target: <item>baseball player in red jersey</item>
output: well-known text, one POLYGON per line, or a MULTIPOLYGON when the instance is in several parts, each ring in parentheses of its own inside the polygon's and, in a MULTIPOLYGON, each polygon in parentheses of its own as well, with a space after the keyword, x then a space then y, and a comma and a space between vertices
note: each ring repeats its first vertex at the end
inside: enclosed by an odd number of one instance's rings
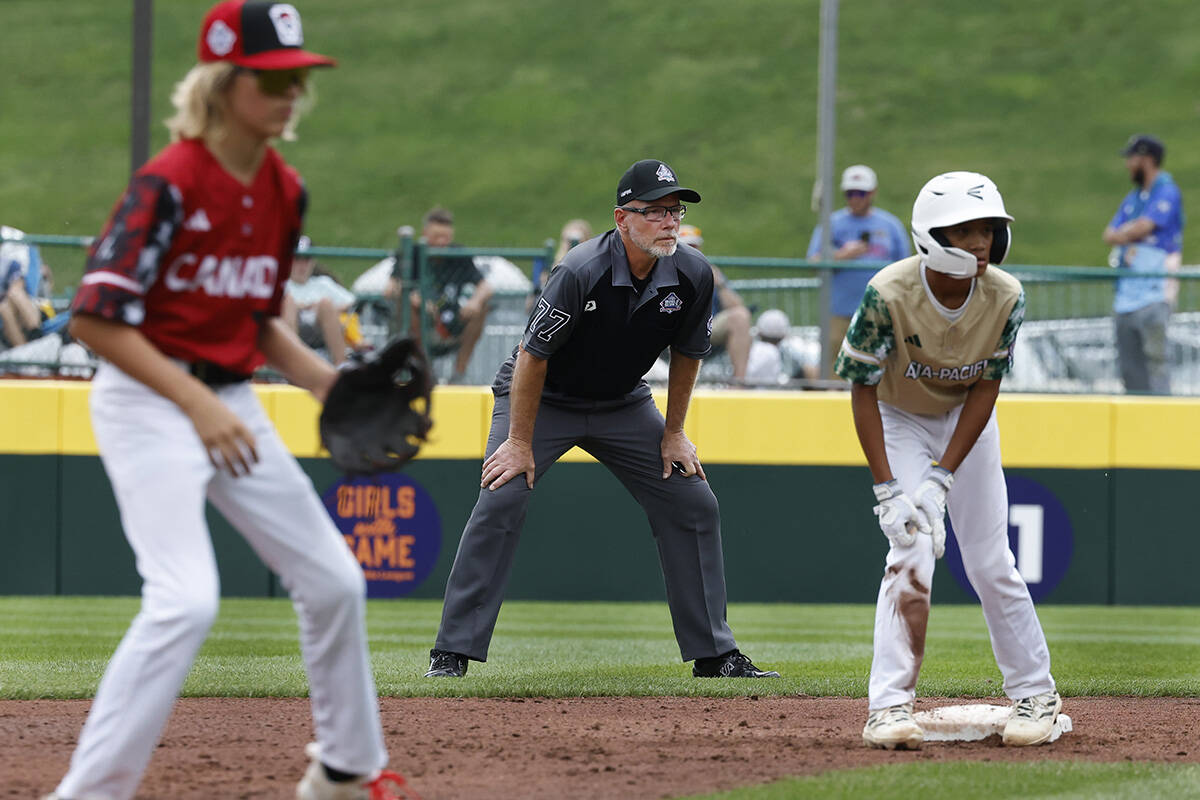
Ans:
POLYGON ((265 362, 323 401, 336 376, 333 368, 302 344, 278 316, 306 205, 304 184, 268 142, 291 137, 310 68, 334 65, 333 60, 304 50, 300 17, 291 4, 225 0, 208 11, 199 36, 199 62, 176 87, 172 98, 177 114, 167 122, 173 142, 136 173, 88 257, 84 278, 72 304, 71 332, 104 359, 91 388, 92 425, 143 583, 141 608, 105 671, 67 773, 51 797, 61 800, 122 800, 133 797, 189 669, 217 613, 220 583, 204 515, 206 498, 229 519, 289 591, 299 618, 301 648, 310 683, 316 742, 307 749, 312 762, 295 791, 300 800, 362 800, 389 797, 385 783, 403 780, 382 769, 387 762, 365 636, 365 583, 360 569, 329 518, 311 482, 284 446, 253 393, 248 378, 265 362))

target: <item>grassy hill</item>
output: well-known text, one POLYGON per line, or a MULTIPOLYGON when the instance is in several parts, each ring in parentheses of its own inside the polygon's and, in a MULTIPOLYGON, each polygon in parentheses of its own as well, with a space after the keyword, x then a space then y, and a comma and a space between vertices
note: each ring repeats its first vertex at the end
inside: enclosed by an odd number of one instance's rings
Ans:
MULTIPOLYGON (((308 47, 340 58, 341 66, 318 75, 319 104, 284 153, 306 176, 312 196, 308 229, 319 245, 391 246, 397 224, 413 224, 435 202, 455 210, 464 244, 533 246, 555 235, 566 219, 582 215, 599 230, 609 227, 616 180, 629 163, 646 155, 666 159, 707 198, 688 219, 703 227, 708 251, 717 255, 802 256, 815 218, 810 206, 815 170, 819 0, 699 0, 683 5, 614 1, 395 0, 301 0, 308 47)), ((1200 175, 1195 88, 1200 71, 1200 3, 1173 0, 1137 5, 1069 0, 1054 3, 856 0, 841 5, 837 168, 864 161, 881 175, 879 205, 907 219, 913 196, 928 176, 951 169, 976 169, 996 179, 1015 218, 1013 260, 1018 263, 1101 264, 1106 253, 1098 235, 1129 185, 1118 150, 1131 132, 1152 131, 1168 142, 1167 163, 1189 199, 1200 175)), ((131 2, 0 0, 0 18, 7 32, 0 62, 7 77, 0 101, 0 222, 42 234, 95 234, 128 178, 131 2)), ((158 0, 154 23, 154 149, 164 144, 170 87, 195 60, 195 36, 209 0, 158 0)), ((61 251, 52 255, 62 287, 79 279, 79 254, 61 251)), ((1200 225, 1186 232, 1185 262, 1200 254, 1200 225)))

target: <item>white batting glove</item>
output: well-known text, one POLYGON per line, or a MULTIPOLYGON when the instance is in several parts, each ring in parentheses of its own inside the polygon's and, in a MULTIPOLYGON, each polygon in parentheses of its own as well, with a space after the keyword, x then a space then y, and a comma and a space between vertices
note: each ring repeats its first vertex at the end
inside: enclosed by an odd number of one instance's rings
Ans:
POLYGON ((887 482, 873 485, 873 491, 879 504, 874 507, 873 511, 879 518, 879 524, 882 531, 895 546, 908 547, 914 543, 917 532, 930 533, 931 528, 924 514, 900 488, 898 482, 894 479, 887 482))
POLYGON ((916 502, 931 523, 931 534, 935 560, 944 556, 946 535, 945 522, 946 498, 954 480, 953 473, 935 464, 930 475, 918 488, 915 497, 916 502))

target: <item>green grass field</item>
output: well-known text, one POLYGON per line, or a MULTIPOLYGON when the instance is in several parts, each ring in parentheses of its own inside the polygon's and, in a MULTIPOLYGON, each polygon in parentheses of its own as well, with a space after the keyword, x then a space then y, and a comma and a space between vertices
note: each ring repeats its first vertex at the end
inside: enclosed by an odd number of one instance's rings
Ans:
MULTIPOLYGON (((678 658, 665 605, 634 603, 561 604, 512 601, 504 606, 488 664, 475 664, 464 681, 431 681, 421 678, 441 611, 437 600, 370 601, 368 624, 378 690, 384 696, 744 696, 748 693, 865 696, 873 609, 865 605, 732 605, 728 615, 742 646, 760 663, 782 671, 779 681, 696 681, 678 658)), ((896 798, 918 796, 990 798, 1089 798, 1200 797, 1200 768, 1139 764, 1042 763, 1009 765, 965 762, 844 770, 711 796, 725 800, 773 800, 777 798, 896 798)), ((1039 610, 1051 647, 1056 678, 1063 695, 1200 696, 1200 608, 1043 606, 1039 610)), ((83 698, 92 696, 108 658, 138 606, 136 598, 0 597, 0 699, 83 698)), ((282 599, 224 599, 217 622, 183 689, 186 696, 301 696, 307 693, 292 607, 282 599)), ((1000 697, 1000 681, 979 609, 974 606, 934 606, 930 622, 927 654, 918 691, 922 695, 1000 697)))
MULTIPOLYGON (((617 603, 558 604, 514 601, 504 605, 488 664, 473 664, 468 682, 432 682, 421 679, 440 616, 440 602, 425 600, 370 601, 368 624, 379 692, 388 696, 740 696, 747 690, 735 683, 695 681, 679 659, 665 604, 617 603)), ((1083 606, 1044 606, 1039 610, 1052 650, 1056 678, 1064 695, 1200 696, 1200 608, 1146 608, 1083 606)), ((136 598, 0 597, 0 699, 89 697, 94 690, 110 655, 138 607, 136 598)), ((861 605, 733 605, 728 615, 743 647, 758 663, 780 670, 786 677, 752 689, 758 693, 865 696, 871 651, 872 607, 861 605)), ((186 696, 303 696, 308 690, 300 661, 294 614, 284 599, 227 599, 183 691, 186 696)), ((979 608, 974 606, 934 606, 931 616, 927 652, 918 692, 923 695, 1001 697, 1000 682, 979 608)))
POLYGON ((780 781, 766 786, 704 796, 704 800, 796 800, 800 798, 827 800, 910 800, 914 798, 969 798, 973 800, 1001 800, 1005 798, 1073 800, 1147 800, 1154 798, 1177 800, 1200 797, 1200 767, 1174 767, 1145 764, 1101 764, 1062 762, 1044 762, 1017 766, 971 762, 895 765, 832 772, 807 778, 780 781))
MULTIPOLYGON (((707 250, 715 255, 802 256, 815 218, 810 203, 815 173, 819 0, 695 0, 684 8, 626 0, 592 2, 469 0, 447 4, 430 0, 311 0, 299 3, 308 46, 342 60, 318 77, 319 105, 284 153, 305 175, 312 194, 308 229, 322 245, 393 246, 397 224, 415 224, 430 204, 443 203, 458 212, 460 238, 465 244, 538 246, 569 218, 583 216, 599 230, 610 226, 612 195, 621 170, 638 157, 664 157, 706 197, 689 218, 704 229, 707 250)), ((972 168, 993 176, 1015 217, 1013 263, 1100 265, 1107 254, 1099 234, 1130 185, 1117 152, 1131 132, 1154 131, 1168 143, 1167 163, 1187 198, 1200 172, 1200 151, 1193 146, 1200 43, 1200 3, 1172 0, 1134 6, 1073 0, 1051 3, 864 0, 840 5, 837 166, 867 162, 881 175, 879 205, 906 219, 918 187, 938 171, 972 168)), ((41 234, 95 235, 124 185, 129 164, 130 3, 59 0, 50 15, 41 0, 5 0, 0 68, 10 76, 0 103, 0 222, 41 234)), ((164 144, 169 91, 194 60, 196 31, 210 0, 174 0, 155 4, 152 95, 153 149, 164 144)), ((77 251, 53 251, 61 289, 78 281, 82 261, 77 251)), ((1185 231, 1184 259, 1200 245, 1200 226, 1185 231)))

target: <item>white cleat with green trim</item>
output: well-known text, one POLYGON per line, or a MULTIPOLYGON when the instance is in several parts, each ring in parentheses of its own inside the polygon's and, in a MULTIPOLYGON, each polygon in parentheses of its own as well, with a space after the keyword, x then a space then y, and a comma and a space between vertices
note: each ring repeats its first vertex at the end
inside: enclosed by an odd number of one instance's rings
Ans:
POLYGON ((1002 734, 1003 744, 1007 746, 1027 746, 1043 744, 1052 741, 1056 723, 1062 708, 1062 699, 1056 691, 1046 693, 1014 701, 1011 714, 1002 734))

